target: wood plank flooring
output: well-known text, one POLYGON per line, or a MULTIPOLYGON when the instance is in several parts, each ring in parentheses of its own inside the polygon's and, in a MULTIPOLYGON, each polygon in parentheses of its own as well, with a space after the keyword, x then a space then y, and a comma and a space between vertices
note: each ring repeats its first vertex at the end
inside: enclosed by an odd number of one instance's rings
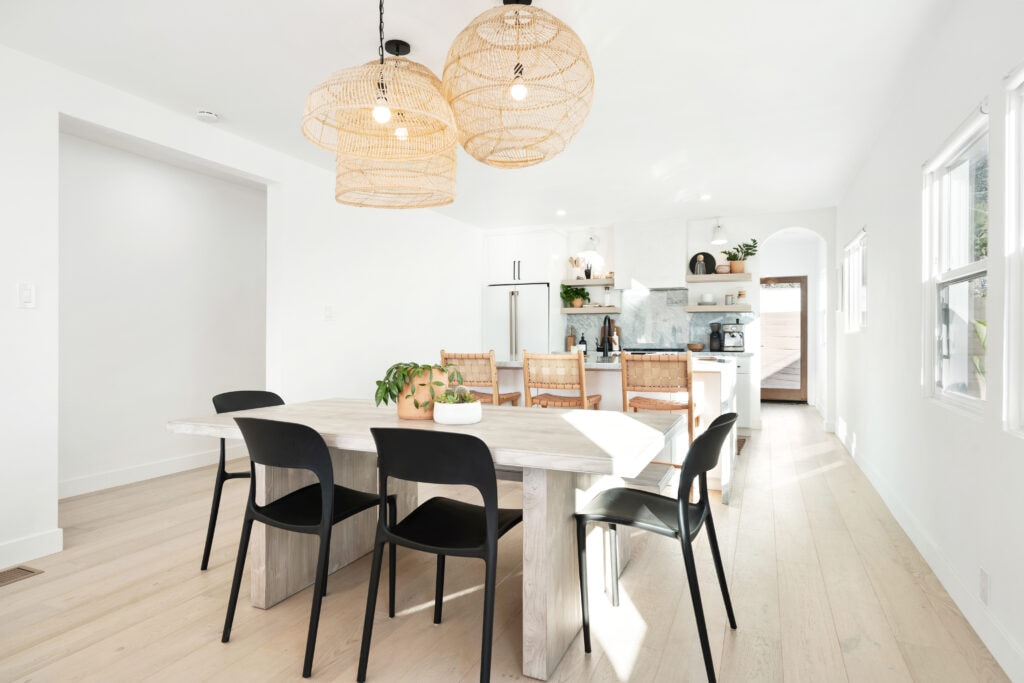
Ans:
MULTIPOLYGON (((806 406, 764 404, 762 431, 754 431, 739 457, 731 505, 714 508, 739 628, 729 630, 705 537, 696 541, 698 567, 717 670, 721 681, 1004 681, 1008 680, 835 437, 822 432, 817 412, 806 406)), ((60 508, 66 550, 27 564, 45 573, 0 588, 0 681, 299 681, 311 597, 308 589, 267 611, 250 608, 246 582, 229 644, 219 642, 241 520, 247 481, 227 484, 209 571, 199 571, 213 478, 211 467, 62 501, 60 508)), ((705 678, 679 547, 669 539, 639 532, 633 538, 633 559, 621 578, 621 606, 613 609, 594 579, 591 600, 594 653, 586 656, 578 636, 551 679, 558 682, 701 681, 705 678)), ((433 557, 401 550, 398 571, 398 616, 387 619, 385 588, 379 598, 368 681, 473 681, 478 679, 483 563, 449 558, 444 623, 432 625, 433 557)), ((315 681, 355 681, 369 563, 367 556, 330 576, 312 673, 315 681)), ((500 542, 492 680, 533 680, 522 677, 521 576, 521 526, 500 542)), ((519 484, 501 481, 502 505, 516 505, 522 496, 519 484)), ((591 537, 594 578, 600 574, 599 530, 591 537)))

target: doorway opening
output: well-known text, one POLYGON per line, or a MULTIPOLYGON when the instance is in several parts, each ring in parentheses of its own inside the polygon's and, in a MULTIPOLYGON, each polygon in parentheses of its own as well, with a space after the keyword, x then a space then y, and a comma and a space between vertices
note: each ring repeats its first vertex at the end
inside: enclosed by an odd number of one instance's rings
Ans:
POLYGON ((761 401, 781 401, 806 403, 808 399, 807 376, 807 277, 803 276, 761 277, 761 321, 762 329, 761 352, 761 401))

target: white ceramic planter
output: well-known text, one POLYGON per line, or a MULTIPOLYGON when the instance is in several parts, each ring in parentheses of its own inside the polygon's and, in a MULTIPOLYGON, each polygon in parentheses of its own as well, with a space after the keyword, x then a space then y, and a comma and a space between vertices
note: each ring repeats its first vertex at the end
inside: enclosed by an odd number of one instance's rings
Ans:
POLYGON ((452 425, 471 424, 479 422, 482 418, 482 404, 478 401, 470 403, 454 404, 435 402, 434 407, 433 419, 435 423, 441 424, 452 425))

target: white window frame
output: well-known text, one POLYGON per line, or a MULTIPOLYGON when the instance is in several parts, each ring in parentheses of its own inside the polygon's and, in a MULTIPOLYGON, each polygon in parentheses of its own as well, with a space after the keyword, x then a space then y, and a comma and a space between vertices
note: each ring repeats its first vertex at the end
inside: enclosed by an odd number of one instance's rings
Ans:
MULTIPOLYGON (((922 224, 923 234, 922 267, 923 295, 923 354, 922 382, 925 394, 941 402, 980 415, 991 396, 982 399, 940 389, 937 385, 938 308, 939 292, 942 287, 988 274, 988 257, 965 265, 942 270, 941 257, 944 214, 940 205, 944 195, 942 188, 948 166, 980 139, 990 133, 986 102, 981 104, 977 110, 942 147, 935 157, 924 166, 922 186, 922 224)), ((986 318, 991 318, 990 312, 986 310, 986 318)), ((991 202, 988 210, 992 214, 991 202)), ((991 151, 991 136, 989 142, 991 151)))
POLYGON ((1009 431, 1024 437, 1024 310, 1024 209, 1024 67, 1006 79, 1007 100, 1006 137, 1006 204, 1005 259, 1006 288, 1004 300, 1004 358, 1005 370, 1003 422, 1009 431))
POLYGON ((866 328, 867 293, 866 270, 866 229, 862 228, 858 233, 844 248, 842 275, 842 308, 844 312, 845 328, 846 333, 855 333, 866 328))

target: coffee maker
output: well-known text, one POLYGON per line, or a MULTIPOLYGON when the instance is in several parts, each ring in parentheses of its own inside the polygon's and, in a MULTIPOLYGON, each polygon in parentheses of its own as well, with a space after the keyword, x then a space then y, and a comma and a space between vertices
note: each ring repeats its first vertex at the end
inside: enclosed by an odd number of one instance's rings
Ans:
POLYGON ((721 350, 725 352, 743 352, 745 347, 744 338, 743 325, 739 323, 739 319, 736 319, 736 324, 726 324, 722 325, 723 337, 721 350))
POLYGON ((711 332, 709 338, 709 351, 715 352, 718 351, 722 351, 722 342, 723 344, 722 336, 720 331, 721 327, 721 323, 710 323, 711 332))

